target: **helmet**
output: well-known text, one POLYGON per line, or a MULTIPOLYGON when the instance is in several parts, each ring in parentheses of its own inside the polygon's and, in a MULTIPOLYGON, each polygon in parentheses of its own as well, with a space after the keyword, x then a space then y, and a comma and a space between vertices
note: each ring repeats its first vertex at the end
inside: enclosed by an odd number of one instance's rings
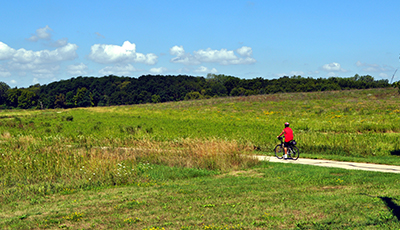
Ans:
POLYGON ((287 122, 285 123, 285 127, 289 127, 290 124, 287 122))

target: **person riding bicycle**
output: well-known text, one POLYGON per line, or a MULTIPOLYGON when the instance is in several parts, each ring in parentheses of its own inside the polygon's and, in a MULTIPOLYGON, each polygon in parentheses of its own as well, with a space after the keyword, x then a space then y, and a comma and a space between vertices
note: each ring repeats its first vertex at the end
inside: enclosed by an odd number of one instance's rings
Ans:
POLYGON ((287 146, 288 148, 291 144, 290 142, 292 141, 294 137, 293 134, 293 130, 288 126, 290 125, 287 121, 285 124, 285 127, 279 136, 277 136, 278 140, 283 134, 285 138, 284 143, 284 150, 285 152, 284 159, 287 159, 287 146))

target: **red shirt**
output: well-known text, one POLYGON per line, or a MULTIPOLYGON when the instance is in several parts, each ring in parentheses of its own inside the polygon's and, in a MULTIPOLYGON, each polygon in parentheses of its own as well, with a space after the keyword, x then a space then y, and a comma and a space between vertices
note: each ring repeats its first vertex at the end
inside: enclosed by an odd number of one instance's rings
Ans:
POLYGON ((283 131, 285 136, 285 142, 289 142, 289 141, 293 140, 293 131, 290 127, 286 127, 283 131))

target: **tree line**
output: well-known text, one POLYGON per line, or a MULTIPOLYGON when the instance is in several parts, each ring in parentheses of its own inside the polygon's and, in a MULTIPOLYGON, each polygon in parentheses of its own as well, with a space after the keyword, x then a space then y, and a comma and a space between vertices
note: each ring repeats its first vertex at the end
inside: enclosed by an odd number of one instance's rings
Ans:
POLYGON ((112 75, 101 77, 78 77, 59 81, 44 85, 37 84, 24 88, 11 88, 5 82, 0 82, 0 108, 6 109, 15 108, 28 109, 32 108, 41 109, 64 108, 121 105, 189 100, 217 97, 234 96, 242 96, 288 92, 304 92, 337 90, 379 88, 390 87, 388 80, 376 80, 370 75, 361 76, 357 74, 352 77, 344 78, 340 77, 318 78, 295 76, 290 77, 286 76, 270 80, 261 78, 246 79, 220 74, 208 74, 207 77, 198 77, 183 75, 174 76, 152 75, 144 75, 137 78, 131 77, 121 77, 112 75))

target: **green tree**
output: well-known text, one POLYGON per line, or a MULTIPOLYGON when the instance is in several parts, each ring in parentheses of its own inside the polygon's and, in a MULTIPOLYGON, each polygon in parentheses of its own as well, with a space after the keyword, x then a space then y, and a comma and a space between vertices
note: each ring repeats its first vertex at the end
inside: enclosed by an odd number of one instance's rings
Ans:
POLYGON ((155 94, 151 96, 153 97, 151 99, 153 103, 157 103, 161 102, 161 97, 159 95, 155 94))
POLYGON ((13 88, 8 91, 7 104, 9 106, 16 108, 18 107, 18 97, 21 95, 22 91, 22 90, 17 88, 13 88))
POLYGON ((242 87, 236 88, 236 87, 232 89, 230 95, 233 96, 244 96, 246 93, 246 89, 245 89, 242 87))
POLYGON ((129 95, 124 91, 115 91, 110 97, 110 104, 113 105, 120 105, 129 104, 129 95))
POLYGON ((192 91, 192 92, 187 93, 184 99, 187 100, 194 100, 201 99, 203 98, 203 94, 202 96, 199 92, 192 91))
POLYGON ((241 79, 236 77, 229 76, 224 83, 224 85, 226 88, 229 95, 233 89, 239 87, 240 87, 241 81, 241 79))
POLYGON ((109 106, 110 104, 110 100, 109 96, 105 95, 101 95, 103 96, 100 96, 100 99, 98 103, 98 106, 109 106))
POLYGON ((398 88, 399 95, 400 93, 400 81, 398 81, 393 83, 392 82, 393 87, 398 88))
POLYGON ((80 107, 88 107, 93 105, 92 102, 91 94, 88 89, 84 87, 79 89, 78 90, 76 96, 75 94, 73 101, 74 99, 75 106, 80 107))
POLYGON ((66 99, 64 94, 60 93, 61 94, 57 95, 54 103, 55 104, 54 107, 57 108, 65 108, 66 104, 66 99))
POLYGON ((140 104, 142 104, 146 103, 151 102, 151 96, 152 96, 150 92, 143 90, 145 91, 141 91, 141 92, 138 96, 138 100, 140 104))
POLYGON ((0 82, 0 105, 6 104, 8 95, 8 91, 10 88, 10 86, 3 82, 0 82))
POLYGON ((101 95, 96 91, 98 90, 94 90, 92 94, 92 98, 93 106, 97 106, 101 99, 101 95))
POLYGON ((66 93, 65 101, 65 105, 67 108, 71 108, 75 106, 74 95, 74 91, 70 91, 66 93))
POLYGON ((33 92, 27 89, 23 89, 22 91, 21 89, 21 93, 18 97, 18 107, 24 109, 28 109, 36 106, 37 95, 33 92))
POLYGON ((204 94, 211 96, 211 97, 220 96, 226 96, 227 94, 227 90, 225 86, 221 83, 217 81, 213 81, 213 80, 208 82, 208 88, 206 88, 206 93, 204 94))

